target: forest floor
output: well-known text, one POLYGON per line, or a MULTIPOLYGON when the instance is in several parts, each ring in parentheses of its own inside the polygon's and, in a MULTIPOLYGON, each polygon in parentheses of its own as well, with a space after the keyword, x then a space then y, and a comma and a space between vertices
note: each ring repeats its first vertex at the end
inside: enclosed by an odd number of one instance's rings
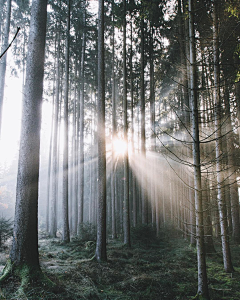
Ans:
MULTIPOLYGON (((171 229, 164 228, 157 240, 149 228, 143 228, 132 233, 134 237, 131 249, 123 246, 121 240, 114 241, 110 239, 107 246, 108 262, 100 264, 90 258, 94 255, 95 247, 95 241, 81 241, 76 239, 66 245, 62 244, 60 239, 49 239, 40 235, 39 246, 41 266, 46 275, 57 285, 57 289, 50 291, 40 286, 29 287, 25 298, 18 298, 16 291, 20 283, 17 278, 10 278, 0 287, 0 299, 55 299, 59 300, 64 299, 74 300, 79 299, 102 299, 143 300, 180 299, 185 300, 193 298, 197 291, 197 273, 196 250, 189 246, 189 242, 183 239, 179 233, 171 229)), ((216 300, 226 299, 231 300, 240 299, 240 246, 232 245, 232 253, 235 270, 234 274, 226 274, 223 269, 222 259, 220 249, 220 244, 216 244, 218 248, 216 254, 207 257, 209 288, 211 299, 216 300)), ((0 267, 3 268, 7 258, 8 250, 0 252, 0 267)))

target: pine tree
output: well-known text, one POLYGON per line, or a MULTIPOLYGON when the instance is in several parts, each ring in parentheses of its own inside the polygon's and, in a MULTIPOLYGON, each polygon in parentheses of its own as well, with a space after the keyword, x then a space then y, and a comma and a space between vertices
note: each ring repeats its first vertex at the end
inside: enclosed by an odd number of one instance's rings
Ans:
POLYGON ((202 193, 201 173, 200 156, 199 130, 198 111, 197 89, 196 78, 196 61, 195 38, 194 23, 193 4, 193 0, 189 0, 189 35, 190 57, 190 95, 192 115, 192 123, 193 145, 194 176, 195 198, 196 225, 196 240, 197 248, 198 270, 198 295, 204 299, 209 299, 206 267, 204 238, 203 221, 202 193))
POLYGON ((40 134, 41 122, 41 110, 43 86, 44 61, 47 14, 47 0, 34 0, 32 4, 30 30, 27 59, 26 82, 22 112, 22 122, 18 168, 16 201, 14 227, 12 247, 10 257, 1 279, 3 280, 12 273, 12 270, 18 270, 21 277, 22 281, 26 286, 33 279, 37 279, 41 273, 40 271, 38 247, 38 191, 39 169, 40 134))

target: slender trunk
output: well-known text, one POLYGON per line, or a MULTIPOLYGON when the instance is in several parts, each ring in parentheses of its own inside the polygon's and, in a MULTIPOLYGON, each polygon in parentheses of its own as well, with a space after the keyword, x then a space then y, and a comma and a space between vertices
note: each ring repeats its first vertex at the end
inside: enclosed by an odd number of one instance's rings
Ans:
MULTIPOLYGON (((135 150, 134 147, 134 132, 135 134, 134 127, 134 92, 133 73, 133 49, 132 45, 133 41, 133 31, 132 24, 133 20, 131 15, 131 36, 130 55, 130 84, 131 104, 131 121, 132 125, 131 129, 132 147, 132 154, 134 155, 135 150)), ((133 227, 136 227, 137 221, 137 214, 136 185, 136 179, 134 174, 132 170, 131 169, 132 183, 132 195, 133 223, 133 227)))
MULTIPOLYGON (((81 168, 80 161, 80 125, 81 119, 80 121, 81 108, 81 104, 80 106, 81 100, 81 91, 79 85, 77 91, 77 95, 76 120, 76 169, 76 186, 77 184, 76 191, 76 196, 77 196, 75 205, 74 222, 74 229, 77 234, 79 229, 78 226, 79 221, 79 217, 80 211, 79 213, 80 197, 80 182, 81 178, 80 173, 80 166, 81 168)), ((81 69, 80 67, 78 68, 79 76, 78 80, 80 81, 80 75, 81 69)), ((81 58, 79 63, 81 67, 81 58)))
POLYGON ((63 216, 63 227, 62 238, 63 242, 69 242, 70 240, 69 224, 68 207, 69 197, 68 193, 69 173, 69 165, 68 161, 69 153, 68 140, 69 142, 68 129, 68 104, 69 82, 69 53, 70 31, 70 0, 68 0, 67 23, 66 43, 65 48, 65 78, 64 111, 64 130, 63 134, 64 138, 63 161, 63 203, 62 207, 63 211, 62 210, 63 216))
POLYGON ((209 196, 208 190, 209 192, 209 186, 208 181, 209 183, 209 178, 207 175, 206 178, 203 179, 203 208, 204 214, 203 212, 204 221, 204 225, 205 243, 205 247, 206 253, 214 253, 216 252, 213 241, 212 234, 212 223, 211 212, 211 208, 209 196))
MULTIPOLYGON (((154 71, 154 49, 153 40, 154 32, 153 27, 151 24, 150 35, 150 110, 151 136, 151 151, 154 152, 156 151, 156 145, 155 126, 155 92, 154 71)), ((151 178, 151 193, 150 197, 152 206, 152 223, 156 223, 156 203, 155 196, 156 196, 153 182, 154 174, 152 169, 151 178)))
MULTIPOLYGON (((93 223, 93 173, 94 175, 93 168, 93 130, 93 120, 91 117, 90 124, 90 152, 89 156, 90 162, 90 176, 89 183, 90 187, 89 192, 89 223, 93 223)), ((90 111, 92 117, 93 115, 93 94, 91 91, 91 95, 90 100, 91 106, 90 111)))
POLYGON ((239 211, 239 201, 238 188, 236 172, 235 157, 235 150, 233 132, 233 131, 230 114, 231 115, 230 107, 229 90, 229 89, 226 83, 225 89, 225 93, 224 97, 225 101, 227 123, 227 127, 228 137, 226 142, 229 155, 227 156, 229 169, 228 172, 230 195, 231 205, 232 235, 235 243, 240 243, 240 234, 239 211))
POLYGON ((72 197, 71 218, 71 234, 76 237, 77 231, 77 195, 78 189, 77 178, 77 172, 78 160, 77 153, 76 148, 77 150, 77 129, 76 131, 77 125, 76 127, 77 121, 77 85, 78 87, 77 80, 77 74, 78 76, 77 69, 78 71, 77 62, 78 62, 76 57, 75 61, 75 69, 74 73, 75 83, 74 90, 73 111, 73 126, 72 147, 72 197))
POLYGON ((78 229, 77 227, 78 234, 81 234, 81 226, 83 223, 84 201, 84 92, 85 82, 84 78, 85 74, 84 75, 85 61, 85 49, 86 43, 85 22, 85 15, 86 11, 85 4, 85 0, 83 3, 83 26, 84 26, 82 38, 82 53, 80 75, 81 82, 80 97, 80 137, 79 162, 80 162, 79 169, 79 195, 78 224, 78 229))
MULTIPOLYGON (((54 118, 54 111, 55 97, 55 93, 56 73, 56 61, 57 59, 55 55, 54 65, 54 69, 53 88, 53 93, 52 112, 52 119, 51 128, 50 141, 49 152, 48 171, 47 186, 47 190, 46 217, 46 233, 49 233, 49 223, 50 197, 51 184, 52 176, 52 154, 53 138, 54 118)), ((56 54, 57 48, 58 37, 56 34, 54 54, 55 52, 56 54)), ((57 30, 57 25, 56 28, 57 30)))
POLYGON ((98 202, 97 204, 98 196, 97 184, 98 172, 98 167, 97 148, 97 94, 95 91, 94 98, 94 106, 95 108, 93 114, 94 127, 93 146, 93 150, 94 162, 93 167, 94 171, 93 190, 93 223, 96 224, 97 224, 97 208, 98 202))
POLYGON ((105 130, 105 79, 104 56, 104 0, 99 0, 98 40, 98 100, 97 104, 98 120, 98 160, 98 198, 97 227, 97 236, 96 253, 96 257, 98 262, 105 261, 107 260, 106 245, 106 153, 105 130))
POLYGON ((116 121, 116 109, 115 88, 115 83, 116 85, 115 78, 115 35, 114 18, 114 14, 113 10, 114 4, 114 0, 112 0, 112 20, 113 26, 112 47, 112 164, 111 185, 111 199, 112 209, 111 213, 112 217, 112 239, 116 239, 117 236, 116 231, 116 225, 115 204, 115 187, 116 179, 115 164, 115 160, 114 145, 113 145, 116 134, 116 130, 117 126, 116 121))
POLYGON ((126 147, 127 149, 123 159, 124 169, 124 195, 123 212, 123 216, 124 222, 123 220, 124 234, 124 244, 128 246, 130 246, 130 221, 129 198, 129 169, 128 146, 128 131, 127 108, 127 78, 126 55, 126 0, 123 0, 123 11, 124 15, 123 24, 123 104, 124 134, 124 142, 125 142, 127 146, 126 147))
MULTIPOLYGON (((210 203, 209 190, 209 177, 207 173, 203 178, 202 183, 203 181, 203 211, 204 225, 205 243, 205 247, 206 253, 214 253, 215 251, 212 235, 212 215, 211 217, 212 212, 210 203)), ((207 102, 205 97, 201 96, 201 104, 203 108, 203 112, 201 118, 202 122, 202 131, 206 133, 208 129, 206 123, 207 119, 206 121, 207 116, 206 111, 208 111, 206 106, 207 102)), ((202 89, 206 89, 206 71, 203 64, 201 71, 201 81, 202 89)), ((202 145, 202 156, 204 157, 207 155, 208 151, 208 145, 202 145)), ((205 59, 204 50, 204 46, 200 40, 200 45, 202 61, 206 60, 205 59)))
POLYGON ((26 35, 25 29, 23 32, 23 42, 22 53, 23 57, 22 66, 22 91, 24 91, 25 81, 26 61, 26 45, 27 43, 26 38, 27 40, 26 35))
MULTIPOLYGON (((191 245, 194 246, 196 245, 196 238, 195 240, 196 232, 196 222, 195 205, 195 199, 194 190, 190 188, 188 194, 189 194, 190 210, 190 221, 191 227, 190 227, 191 232, 190 241, 191 245)), ((190 187, 194 188, 194 177, 192 173, 193 172, 189 172, 188 178, 188 182, 190 187)))
MULTIPOLYGON (((52 153, 53 135, 54 115, 54 110, 53 108, 52 111, 52 116, 51 131, 50 140, 49 153, 48 170, 47 187, 47 195, 46 212, 46 233, 50 232, 49 231, 49 215, 50 193, 51 183, 52 175, 51 177, 52 165, 52 153)), ((53 107, 54 109, 54 97, 53 99, 53 107)))
MULTIPOLYGON (((141 21, 141 29, 140 27, 141 33, 141 85, 140 83, 141 93, 140 97, 141 99, 141 155, 146 158, 146 145, 145 126, 145 90, 144 83, 145 85, 144 78, 144 68, 145 64, 144 59, 144 45, 145 41, 144 34, 144 20, 142 16, 141 21)), ((144 185, 142 185, 142 223, 147 225, 148 221, 148 208, 147 197, 144 185)), ((144 176, 144 174, 141 175, 144 176)))
POLYGON ((217 183, 217 197, 219 213, 222 245, 223 258, 224 266, 225 271, 231 273, 233 270, 231 259, 230 247, 229 242, 227 223, 226 205, 223 193, 223 189, 222 184, 224 178, 223 177, 221 162, 222 151, 221 138, 221 112, 220 89, 220 76, 219 59, 218 26, 217 5, 217 1, 214 1, 213 10, 213 43, 214 65, 214 92, 215 118, 215 122, 216 154, 216 161, 217 183))
POLYGON ((197 87, 196 76, 196 61, 195 38, 194 25, 193 4, 193 0, 189 0, 189 34, 190 56, 190 95, 192 114, 192 123, 193 145, 194 176, 195 198, 196 227, 196 238, 197 250, 198 272, 198 294, 204 298, 209 299, 207 278, 204 242, 203 214, 202 201, 201 173, 200 156, 199 130, 198 111, 197 87))
MULTIPOLYGON (((0 45, 2 42, 2 35, 1 37, 2 32, 2 28, 3 18, 3 14, 4 10, 3 9, 0 11, 0 45)), ((0 0, 0 7, 3 8, 4 7, 5 0, 0 0)))
MULTIPOLYGON (((2 112, 4 95, 5 83, 5 79, 7 60, 7 52, 2 58, 0 61, 0 137, 1 137, 2 117, 2 112)), ((7 6, 6 21, 4 33, 3 46, 2 45, 1 53, 3 53, 8 46, 9 34, 10 29, 11 11, 11 0, 7 0, 7 6)))
POLYGON ((54 154, 53 156, 52 177, 52 195, 50 207, 50 224, 49 233, 51 237, 56 237, 57 227, 57 208, 58 180, 58 158, 57 154, 58 144, 58 134, 59 130, 58 126, 59 122, 59 107, 60 85, 60 35, 58 32, 57 36, 58 40, 57 53, 56 79, 56 92, 54 106, 54 113, 53 144, 53 150, 52 150, 54 154))
POLYGON ((237 107, 237 111, 238 125, 238 133, 239 143, 240 141, 240 79, 237 83, 236 81, 235 88, 235 94, 237 107))

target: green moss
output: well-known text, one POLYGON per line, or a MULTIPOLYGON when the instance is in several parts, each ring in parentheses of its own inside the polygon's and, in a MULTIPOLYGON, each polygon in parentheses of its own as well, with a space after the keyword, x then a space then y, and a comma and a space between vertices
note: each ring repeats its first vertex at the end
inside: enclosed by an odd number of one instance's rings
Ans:
POLYGON ((12 274, 13 268, 13 264, 10 259, 8 259, 4 268, 2 276, 0 278, 0 285, 12 274))
MULTIPOLYGON (((192 300, 197 290, 197 260, 195 248, 189 247, 188 242, 173 234, 173 238, 167 238, 168 234, 166 228, 160 234, 161 238, 142 246, 141 243, 133 243, 132 249, 126 249, 120 241, 110 240, 107 246, 108 256, 108 261, 100 265, 95 259, 90 259, 94 254, 95 244, 81 241, 77 239, 67 245, 63 245, 57 241, 48 240, 40 241, 40 260, 42 264, 42 271, 31 269, 26 266, 19 270, 18 276, 11 276, 2 287, 3 299, 27 299, 31 300, 50 299, 66 300, 85 299, 143 300, 147 299, 156 300, 161 299, 192 300), (18 281, 21 276, 24 280, 18 281)), ((210 300, 231 300, 240 299, 240 267, 235 267, 234 274, 225 274, 220 250, 217 246, 218 254, 207 257, 207 269, 209 285, 210 300)), ((239 246, 232 245, 233 266, 240 265, 239 246)), ((10 263, 6 268, 12 275, 13 269, 10 263)), ((203 299, 199 294, 194 299, 203 299)))
MULTIPOLYGON (((30 266, 26 264, 22 264, 17 266, 12 263, 10 259, 7 262, 2 275, 0 279, 0 283, 4 282, 11 277, 14 282, 16 277, 20 279, 20 286, 18 286, 17 291, 12 295, 11 299, 15 299, 15 297, 18 299, 32 299, 27 297, 26 296, 30 289, 37 288, 39 289, 41 286, 41 295, 44 290, 49 291, 56 289, 56 284, 51 281, 41 270, 40 267, 30 266)), ((42 299, 41 297, 38 299, 42 299)))
POLYGON ((208 300, 210 299, 202 295, 197 294, 194 298, 191 299, 194 300, 208 300))

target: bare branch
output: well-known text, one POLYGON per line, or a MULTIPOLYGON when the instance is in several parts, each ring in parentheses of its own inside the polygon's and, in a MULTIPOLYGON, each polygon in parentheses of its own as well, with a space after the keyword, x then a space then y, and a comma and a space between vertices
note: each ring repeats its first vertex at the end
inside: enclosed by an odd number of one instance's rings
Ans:
POLYGON ((16 38, 20 30, 20 27, 17 27, 17 30, 11 42, 8 46, 0 56, 0 59, 3 57, 11 46, 13 42, 16 38))

